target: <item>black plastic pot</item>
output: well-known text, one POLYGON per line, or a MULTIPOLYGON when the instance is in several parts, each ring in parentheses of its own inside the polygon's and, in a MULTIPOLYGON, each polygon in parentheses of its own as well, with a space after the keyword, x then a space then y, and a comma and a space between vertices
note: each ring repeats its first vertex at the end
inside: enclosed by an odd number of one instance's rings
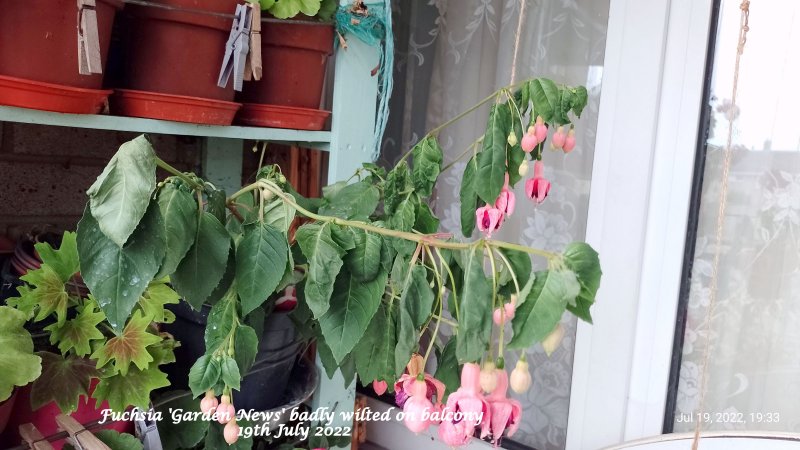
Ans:
MULTIPOLYGON (((259 339, 259 348, 254 365, 242 381, 241 391, 233 395, 237 409, 251 409, 263 411, 279 405, 281 401, 299 352, 300 343, 296 339, 294 325, 286 312, 273 312, 266 317, 262 335, 259 339)), ((204 305, 200 311, 195 311, 185 302, 169 306, 176 316, 176 321, 163 327, 165 331, 171 333, 181 344, 175 350, 176 362, 163 366, 171 384, 170 389, 188 389, 188 373, 193 363, 205 353, 204 335, 210 306, 204 305)))

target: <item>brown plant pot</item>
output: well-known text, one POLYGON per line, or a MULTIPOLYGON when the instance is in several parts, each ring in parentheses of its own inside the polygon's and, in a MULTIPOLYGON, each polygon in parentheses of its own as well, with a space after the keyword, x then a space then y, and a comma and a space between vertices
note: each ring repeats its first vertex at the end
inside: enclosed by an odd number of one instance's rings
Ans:
POLYGON ((128 28, 125 76, 125 89, 227 101, 233 100, 234 91, 231 85, 226 88, 217 87, 217 82, 234 13, 238 0, 151 0, 169 7, 182 8, 186 10, 177 10, 131 5, 126 10, 128 28), (187 11, 186 9, 231 15, 231 17, 222 17, 187 11))
MULTIPOLYGON (((0 75, 86 89, 101 89, 103 80, 103 74, 87 75, 79 74, 77 38, 77 4, 75 0, 0 0, 0 75)), ((123 0, 97 0, 96 8, 101 56, 104 65, 106 61, 110 42, 112 25, 117 11, 123 7, 123 0)))
POLYGON ((261 80, 245 82, 243 90, 238 100, 242 103, 275 105, 315 109, 319 108, 324 84, 326 63, 333 49, 334 27, 328 24, 307 23, 289 20, 284 22, 262 21, 262 48, 263 76, 261 80))

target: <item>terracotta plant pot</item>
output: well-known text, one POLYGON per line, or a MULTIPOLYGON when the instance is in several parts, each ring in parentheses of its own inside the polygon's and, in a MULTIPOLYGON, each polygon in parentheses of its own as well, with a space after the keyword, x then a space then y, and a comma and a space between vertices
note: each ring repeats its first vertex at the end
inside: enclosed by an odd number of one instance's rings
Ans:
MULTIPOLYGON (((0 104, 75 113, 97 113, 97 96, 101 97, 103 102, 108 92, 98 91, 102 86, 103 74, 79 75, 77 45, 77 8, 75 0, 0 0, 0 52, 0 71, 5 89, 0 90, 0 104), (14 89, 7 89, 10 83, 14 89), (14 93, 17 89, 23 91, 14 93)), ((101 59, 104 65, 107 59, 115 13, 124 6, 122 0, 98 0, 96 8, 101 59)))
MULTIPOLYGON (((19 424, 32 423, 45 437, 59 432, 55 417, 61 413, 57 405, 53 402, 33 411, 30 404, 31 384, 17 389, 17 397, 14 406, 14 410, 2 439, 0 442, 11 446, 19 444, 20 440, 18 433, 19 424)), ((102 420, 102 410, 109 408, 107 402, 103 402, 98 409, 94 399, 81 397, 77 411, 71 414, 74 419, 83 424, 87 424, 94 421, 102 420)), ((121 432, 133 433, 134 426, 132 422, 109 422, 102 424, 102 428, 111 429, 121 432)), ((60 450, 67 440, 51 442, 55 450, 60 450)), ((92 392, 98 381, 94 379, 90 387, 90 392, 92 392)))
MULTIPOLYGON (((289 126, 308 129, 320 129, 326 115, 322 115, 321 119, 308 121, 309 110, 318 110, 322 95, 327 61, 333 49, 334 29, 332 25, 289 20, 284 22, 262 21, 262 48, 263 76, 261 80, 245 82, 243 92, 238 96, 238 100, 245 104, 239 116, 241 122, 252 125, 283 127, 287 126, 271 119, 269 115, 276 111, 266 111, 253 105, 268 105, 297 108, 298 118, 289 126), (258 123, 260 119, 266 123, 258 123)), ((284 108, 279 114, 287 114, 284 108)))
POLYGON ((236 9, 237 0, 153 0, 168 7, 184 8, 231 15, 231 17, 222 17, 199 13, 133 5, 127 7, 125 15, 128 20, 126 83, 123 87, 127 89, 228 101, 234 100, 234 91, 231 85, 226 88, 217 87, 217 81, 225 51, 225 47, 232 23, 232 16, 236 9))

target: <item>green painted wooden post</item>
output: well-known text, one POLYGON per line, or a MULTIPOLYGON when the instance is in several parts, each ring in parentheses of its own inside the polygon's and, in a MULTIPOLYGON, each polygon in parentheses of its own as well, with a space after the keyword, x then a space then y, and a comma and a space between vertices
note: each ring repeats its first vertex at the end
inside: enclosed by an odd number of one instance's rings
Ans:
POLYGON ((243 152, 243 139, 234 139, 210 137, 205 139, 203 150, 202 161, 203 177, 217 187, 225 190, 227 195, 234 193, 241 187, 243 152))
MULTIPOLYGON (((378 65, 379 59, 378 49, 368 46, 353 36, 348 41, 348 49, 338 48, 336 56, 336 60, 332 114, 332 128, 328 177, 329 183, 349 179, 363 162, 372 161, 373 145, 373 133, 377 103, 378 83, 377 76, 372 76, 371 71, 378 65)), ((346 387, 340 370, 336 372, 333 378, 328 378, 318 357, 317 364, 320 370, 320 382, 312 407, 317 408, 326 407, 336 412, 333 426, 352 427, 352 420, 346 420, 341 413, 349 413, 353 411, 355 399, 355 382, 346 387)), ((385 3, 368 3, 369 8, 383 8, 385 3)), ((341 0, 342 5, 352 5, 352 0, 341 0)))

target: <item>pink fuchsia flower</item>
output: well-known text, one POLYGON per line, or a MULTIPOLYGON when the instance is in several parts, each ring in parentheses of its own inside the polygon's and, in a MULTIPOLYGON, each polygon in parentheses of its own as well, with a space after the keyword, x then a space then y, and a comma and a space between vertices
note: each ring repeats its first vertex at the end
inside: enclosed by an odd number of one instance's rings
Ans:
POLYGON ((231 401, 230 396, 226 395, 221 395, 221 404, 217 408, 215 413, 217 417, 217 421, 221 424, 225 424, 231 421, 235 421, 236 411, 234 406, 231 401))
POLYGON ((428 427, 434 423, 431 418, 437 410, 431 401, 427 396, 427 386, 425 382, 415 378, 408 386, 408 391, 410 395, 403 407, 404 417, 404 423, 407 428, 414 433, 419 433, 428 429, 428 427))
POLYGON ((488 205, 481 207, 476 210, 476 218, 478 229, 485 234, 487 238, 490 238, 492 233, 500 228, 504 219, 504 215, 501 210, 488 205))
POLYGON ((402 409, 411 395, 411 389, 418 376, 422 374, 426 388, 426 398, 431 401, 435 398, 437 406, 441 405, 445 390, 445 385, 431 375, 424 372, 423 357, 418 354, 414 354, 407 366, 406 373, 401 376, 394 385, 395 397, 395 403, 402 409))
POLYGON ((201 412, 205 414, 211 414, 215 411, 219 404, 213 390, 208 390, 205 394, 204 398, 201 400, 200 405, 201 412))
POLYGON ((490 429, 490 408, 480 391, 480 379, 481 369, 479 365, 472 363, 468 363, 463 365, 460 388, 449 396, 445 410, 446 414, 443 414, 445 418, 439 428, 439 436, 447 444, 455 447, 466 445, 471 439, 477 426, 481 425, 481 437, 487 436, 490 429))
POLYGON ((536 138, 539 142, 543 142, 546 138, 548 129, 546 125, 545 125, 541 116, 537 116, 536 122, 534 128, 534 133, 536 138))
POLYGON ((574 149, 576 144, 575 133, 574 129, 570 129, 567 135, 562 149, 565 154, 570 153, 574 149))
POLYGON ((386 381, 380 380, 374 380, 372 384, 373 389, 376 394, 380 396, 384 394, 387 390, 388 389, 388 385, 386 381))
POLYGON ((284 295, 277 299, 275 303, 275 311, 290 311, 294 309, 297 304, 296 289, 294 285, 287 287, 284 291, 284 295))
POLYGON ((536 161, 534 165, 534 177, 526 181, 525 187, 526 195, 538 204, 540 204, 544 201, 548 194, 551 186, 550 182, 543 177, 544 164, 540 161, 536 161))
POLYGON ((565 145, 566 136, 563 130, 563 126, 559 126, 557 130, 554 134, 552 138, 551 146, 556 149, 560 149, 565 145))
POLYGON ((526 153, 530 153, 538 145, 540 141, 535 134, 535 127, 531 126, 528 130, 523 136, 521 143, 522 150, 526 153))
POLYGON ((240 428, 235 419, 234 419, 229 422, 225 425, 223 432, 224 440, 230 445, 232 445, 238 441, 239 436, 240 432, 240 428))
POLYGON ((501 191, 494 204, 495 209, 499 210, 506 216, 511 216, 515 209, 515 194, 506 185, 501 191))
POLYGON ((522 409, 520 403, 515 400, 507 398, 508 382, 508 375, 504 370, 496 369, 497 381, 497 385, 494 391, 485 398, 491 409, 490 426, 490 430, 492 437, 492 443, 497 447, 500 439, 506 430, 509 437, 513 435, 519 427, 520 423, 522 409))

